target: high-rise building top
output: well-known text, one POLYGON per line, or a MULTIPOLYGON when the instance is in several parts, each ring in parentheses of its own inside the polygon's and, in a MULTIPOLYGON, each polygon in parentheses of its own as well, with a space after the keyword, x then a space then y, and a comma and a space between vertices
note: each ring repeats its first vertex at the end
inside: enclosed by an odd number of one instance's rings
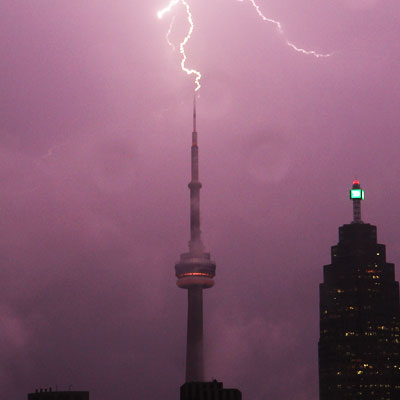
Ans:
POLYGON ((324 280, 320 287, 320 321, 319 366, 320 400, 351 400, 357 399, 374 400, 391 400, 400 399, 400 325, 399 286, 394 273, 394 264, 386 262, 385 245, 377 243, 377 231, 375 226, 362 222, 360 204, 364 197, 364 193, 358 181, 354 181, 349 197, 353 202, 353 222, 339 227, 339 243, 331 248, 331 264, 324 266, 324 280))
POLYGON ((204 381, 203 336, 203 289, 212 287, 214 283, 213 279, 215 275, 216 265, 211 259, 210 254, 206 252, 201 238, 200 219, 200 190, 202 186, 199 179, 199 160, 198 137, 196 122, 196 103, 194 99, 193 118, 193 126, 191 152, 191 180, 188 186, 190 190, 190 231, 189 252, 181 254, 180 259, 175 266, 178 287, 188 290, 188 313, 187 336, 186 363, 186 382, 200 382, 204 381))

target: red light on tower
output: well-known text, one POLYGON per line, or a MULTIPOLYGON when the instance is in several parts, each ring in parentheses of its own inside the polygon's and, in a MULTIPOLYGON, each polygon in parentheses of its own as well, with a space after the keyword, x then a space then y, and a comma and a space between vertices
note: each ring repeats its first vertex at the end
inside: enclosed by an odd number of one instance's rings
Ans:
POLYGON ((360 184, 358 180, 354 180, 353 183, 353 185, 359 184, 358 185, 360 184))

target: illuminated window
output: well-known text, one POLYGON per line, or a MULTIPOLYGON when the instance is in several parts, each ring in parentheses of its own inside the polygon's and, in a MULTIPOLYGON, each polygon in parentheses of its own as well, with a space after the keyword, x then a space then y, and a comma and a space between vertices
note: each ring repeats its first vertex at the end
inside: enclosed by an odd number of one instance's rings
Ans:
POLYGON ((364 191, 361 189, 352 189, 350 193, 351 200, 352 199, 364 199, 364 191))

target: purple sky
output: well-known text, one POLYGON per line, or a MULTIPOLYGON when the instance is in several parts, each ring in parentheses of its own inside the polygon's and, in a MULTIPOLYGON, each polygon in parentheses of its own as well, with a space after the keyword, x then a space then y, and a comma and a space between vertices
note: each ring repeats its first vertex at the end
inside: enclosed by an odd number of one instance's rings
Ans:
MULTIPOLYGON (((165 41, 170 19, 157 20, 156 12, 168 3, 161 0, 131 1, 0 0, 0 173, 1 177, 0 304, 0 379, 3 399, 19 400, 38 387, 90 390, 92 400, 142 399, 176 400, 184 377, 187 293, 175 286, 174 263, 186 249, 189 236, 188 188, 193 80, 179 69, 180 56, 165 41)), ((196 28, 187 48, 189 67, 197 67, 203 75, 198 106, 203 241, 217 263, 216 285, 205 294, 205 319, 207 375, 242 390, 244 400, 318 400, 317 344, 319 335, 318 286, 322 279, 322 265, 330 262, 330 246, 337 242, 337 226, 351 221, 351 205, 347 195, 353 179, 358 178, 366 192, 362 219, 378 226, 379 241, 387 245, 388 260, 400 266, 399 177, 400 89, 400 4, 398 0, 257 0, 265 15, 280 20, 290 41, 304 48, 336 54, 323 60, 291 51, 273 25, 263 22, 247 0, 190 0, 196 28)), ((177 8, 175 39, 188 27, 177 8)))

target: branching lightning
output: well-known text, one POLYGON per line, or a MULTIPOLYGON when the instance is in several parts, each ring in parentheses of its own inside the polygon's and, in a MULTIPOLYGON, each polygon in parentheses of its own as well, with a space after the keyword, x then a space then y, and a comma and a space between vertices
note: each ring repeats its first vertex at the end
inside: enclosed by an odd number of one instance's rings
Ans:
MULTIPOLYGON (((165 14, 172 12, 173 8, 179 4, 183 5, 185 9, 189 26, 187 33, 183 40, 179 45, 179 50, 182 58, 181 61, 181 68, 187 75, 195 75, 195 91, 199 90, 201 86, 200 84, 201 74, 198 70, 186 67, 187 55, 186 57, 185 47, 192 35, 194 29, 194 25, 189 3, 185 0, 170 0, 170 3, 165 8, 158 11, 157 15, 159 19, 163 18, 165 14)), ((307 50, 299 47, 287 39, 281 22, 267 17, 263 14, 255 0, 248 0, 255 9, 260 18, 264 21, 275 25, 279 34, 283 36, 287 46, 299 53, 307 55, 311 55, 317 58, 325 58, 330 57, 333 53, 324 54, 316 52, 315 50, 307 50)), ((175 16, 173 16, 170 23, 166 36, 166 40, 169 46, 175 51, 175 45, 171 42, 170 37, 173 30, 175 20, 175 16)), ((236 0, 243 3, 246 0, 236 0)))
MULTIPOLYGON (((282 25, 279 21, 266 17, 261 11, 259 5, 254 1, 256 0, 248 0, 253 6, 256 10, 259 16, 265 21, 271 23, 275 25, 278 31, 285 39, 286 44, 290 47, 297 52, 307 55, 311 55, 317 58, 325 58, 329 57, 333 54, 332 53, 326 54, 322 54, 317 52, 313 50, 306 50, 302 48, 297 47, 297 46, 288 40, 286 39, 284 30, 283 29, 282 25)), ((245 0, 239 0, 238 1, 242 2, 245 0)))
MULTIPOLYGON (((181 3, 185 8, 187 16, 187 20, 189 24, 189 28, 187 33, 185 37, 179 46, 180 53, 182 57, 181 64, 181 69, 189 75, 195 75, 195 85, 196 83, 195 91, 199 90, 201 86, 200 84, 201 74, 200 72, 194 69, 186 67, 187 55, 186 57, 185 46, 190 39, 194 29, 194 25, 190 7, 186 0, 171 0, 168 6, 161 10, 157 14, 158 18, 161 19, 167 13, 171 12, 174 7, 178 4, 181 3)), ((169 30, 167 34, 167 42, 172 44, 169 39, 170 34, 172 30, 173 21, 171 22, 169 30)))

